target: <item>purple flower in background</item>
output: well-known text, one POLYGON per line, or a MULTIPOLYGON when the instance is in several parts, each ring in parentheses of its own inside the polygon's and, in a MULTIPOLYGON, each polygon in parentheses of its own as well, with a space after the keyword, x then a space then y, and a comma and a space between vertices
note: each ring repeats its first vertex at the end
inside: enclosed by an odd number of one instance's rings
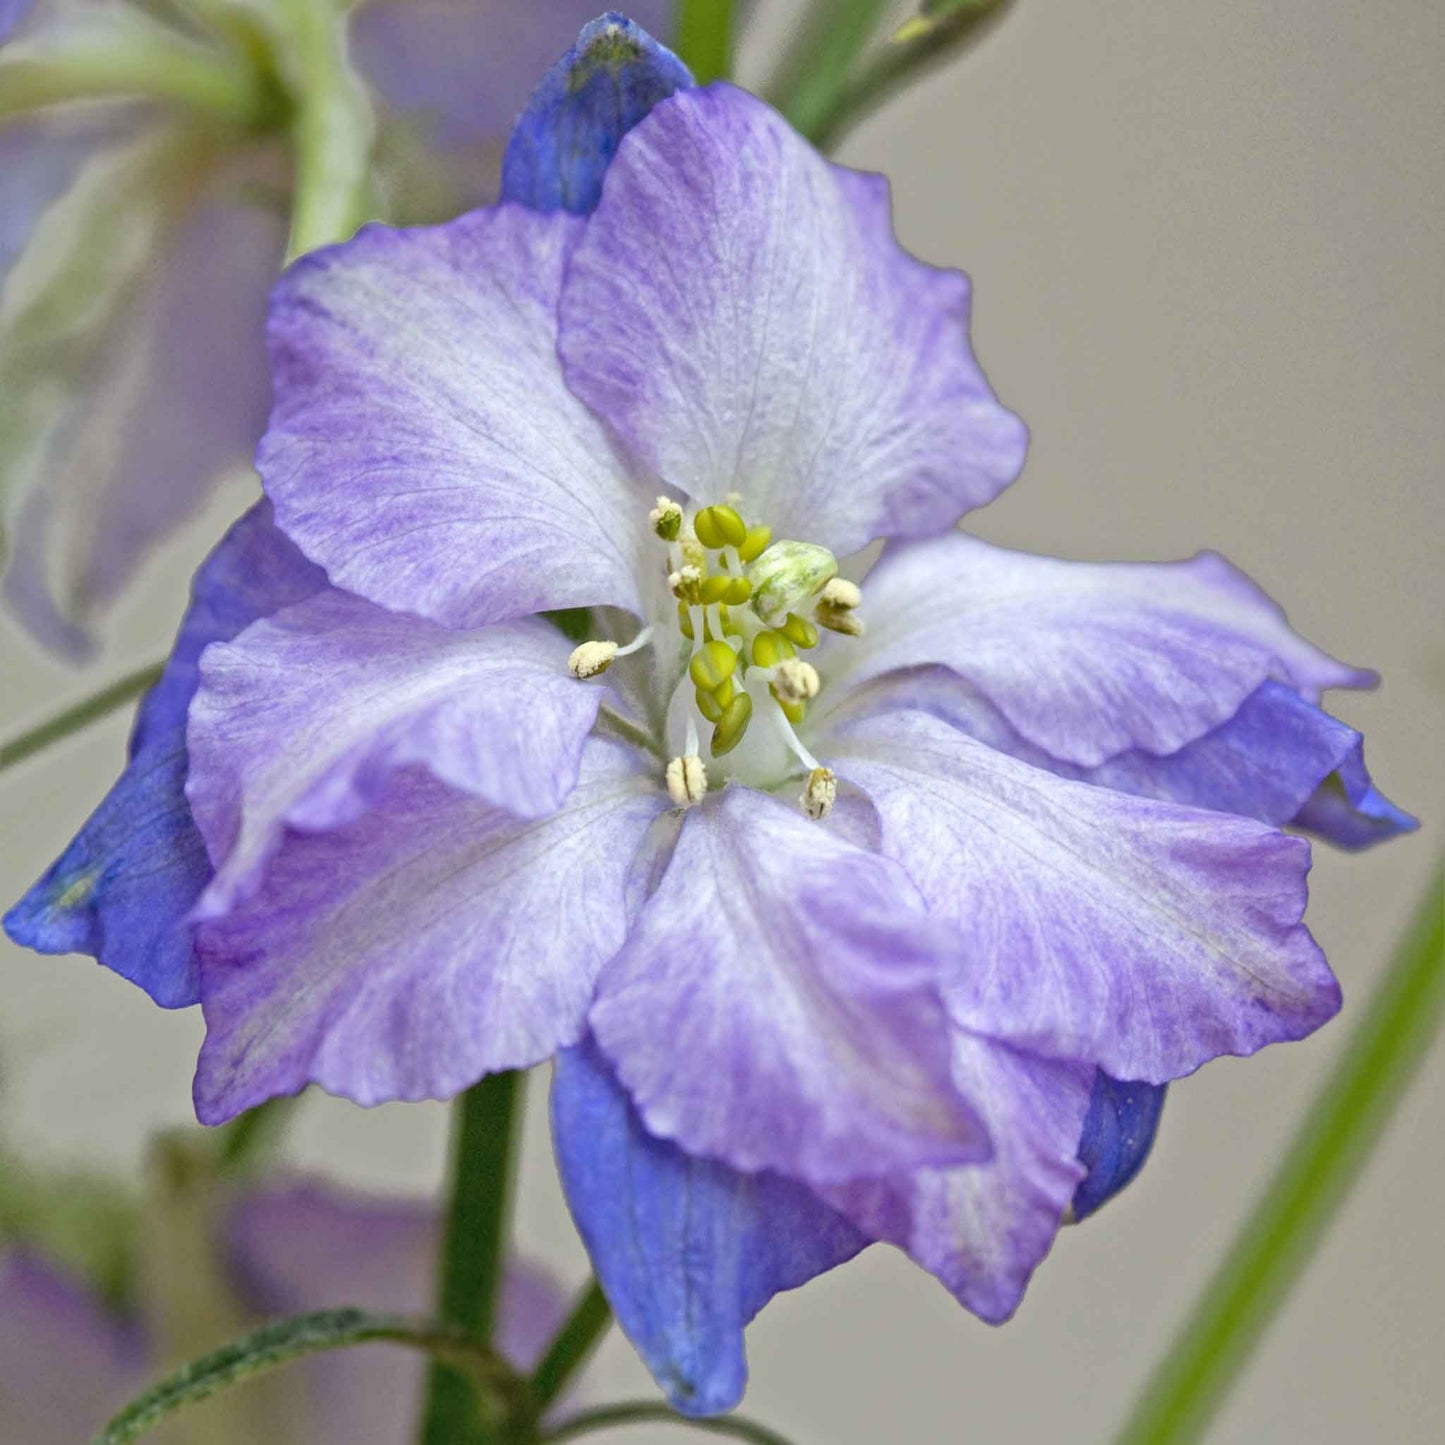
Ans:
POLYGON ((569 1203, 618 1318, 677 1407, 699 1415, 730 1407, 744 1388, 742 1328, 769 1299, 880 1239, 900 1245, 985 1320, 1007 1319, 1068 1211, 1082 1218, 1135 1174, 1151 1141, 1163 1085, 1213 1058, 1307 1035, 1339 1007, 1337 985, 1302 921, 1310 845, 1279 830, 1292 822, 1353 848, 1412 826, 1369 784, 1358 735, 1317 707, 1323 689, 1373 681, 1302 641, 1254 584, 1212 554, 1170 564, 1086 565, 1007 552, 954 530, 1016 476, 1024 429, 994 398, 968 347, 968 282, 915 261, 893 239, 885 182, 826 163, 762 103, 727 85, 688 90, 677 60, 614 16, 589 27, 517 126, 501 205, 430 230, 373 229, 293 266, 274 296, 270 334, 276 402, 259 460, 269 502, 240 522, 203 569, 170 669, 139 719, 129 770, 74 844, 5 921, 14 938, 44 951, 88 950, 170 1006, 200 1000, 207 1024, 194 1097, 208 1123, 312 1082, 362 1103, 450 1096, 488 1072, 555 1060, 553 1134, 569 1203), (539 613, 587 608, 578 645, 539 613))
MULTIPOLYGON (((256 1323, 301 1311, 345 1305, 386 1312, 423 1313, 430 1299, 437 1224, 430 1208, 341 1193, 307 1183, 282 1183, 255 1190, 226 1210, 214 1244, 228 1285, 244 1315, 256 1323)), ((6 1440, 25 1445, 71 1445, 91 1437, 127 1401, 177 1361, 164 1357, 155 1322, 116 1310, 74 1278, 34 1253, 16 1250, 0 1257, 0 1420, 6 1440)), ((265 1440, 308 1445, 393 1445, 406 1438, 421 1397, 425 1359, 394 1347, 369 1345, 303 1362, 265 1385, 272 1395, 257 1395, 254 1386, 209 1408, 227 1411, 228 1440, 265 1440)), ((534 1365, 565 1312, 566 1299, 547 1277, 531 1266, 513 1265, 503 1278, 498 1344, 521 1369, 534 1365)), ((171 1342, 193 1354, 195 1340, 171 1342)))

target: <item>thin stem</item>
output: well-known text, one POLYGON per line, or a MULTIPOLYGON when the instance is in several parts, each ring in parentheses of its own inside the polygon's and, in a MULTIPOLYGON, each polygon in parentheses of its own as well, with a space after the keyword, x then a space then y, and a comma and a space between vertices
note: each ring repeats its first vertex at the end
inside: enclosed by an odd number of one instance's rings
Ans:
POLYGON ((531 1389, 539 1414, 555 1400, 594 1350, 612 1320, 610 1307, 598 1283, 593 1279, 581 1291, 568 1317, 553 1339, 532 1376, 531 1389))
POLYGON ((299 1099, 295 1096, 279 1096, 271 1099, 241 1114, 222 1129, 218 1143, 221 1168, 229 1174, 247 1169, 257 1158, 270 1150, 286 1127, 299 1099))
POLYGON ((328 0, 286 0, 292 46, 290 79, 294 105, 292 136, 297 178, 287 259, 348 238, 365 217, 369 182, 369 159, 373 127, 365 96, 347 62, 346 13, 328 0))
POLYGON ((9 59, 0 64, 0 118, 67 102, 108 98, 144 98, 180 104, 236 125, 261 126, 273 115, 277 97, 260 74, 205 51, 168 44, 137 45, 120 43, 106 48, 9 59))
POLYGON ((829 116, 858 59, 879 26, 890 0, 818 0, 804 19, 772 85, 770 99, 799 132, 811 138, 829 116))
POLYGON ((846 132, 900 91, 934 70, 953 61, 986 37, 1012 6, 1014 0, 983 0, 926 28, 912 32, 912 38, 897 39, 859 68, 852 78, 835 92, 830 104, 820 110, 808 135, 823 150, 834 148, 846 132))
POLYGON ((1445 1002, 1445 876, 1438 873, 1366 1010, 1347 1041, 1339 1065, 1310 1110, 1282 1162, 1164 1359, 1156 1368, 1117 1439, 1121 1445, 1162 1445, 1198 1439, 1213 1417, 1358 1176, 1437 1034, 1445 1002))
POLYGON ((598 725, 610 730, 623 739, 656 756, 661 757, 661 753, 656 742, 650 733, 606 703, 599 705, 598 714, 598 725))
POLYGON ((112 713, 145 693, 159 680, 164 668, 164 663, 154 663, 141 668, 13 739, 0 747, 0 771, 13 767, 38 752, 112 713))
POLYGON ((675 48, 700 86, 731 76, 733 61, 734 33, 734 0, 676 0, 675 48))
MULTIPOLYGON (((453 1107, 452 1189, 440 1264, 438 1314, 442 1321, 483 1339, 491 1339, 511 1209, 520 1073, 509 1072, 489 1075, 458 1098, 453 1107)), ((438 1366, 431 1370, 420 1435, 422 1445, 464 1445, 489 1438, 478 1398, 466 1379, 455 1371, 438 1366)))
POLYGON ((679 1415, 663 1404, 648 1401, 620 1403, 579 1414, 542 1437, 548 1444, 581 1438, 585 1435, 629 1424, 666 1424, 751 1442, 755 1445, 790 1445, 784 1437, 761 1425, 739 1416, 724 1416, 708 1419, 698 1419, 679 1415))

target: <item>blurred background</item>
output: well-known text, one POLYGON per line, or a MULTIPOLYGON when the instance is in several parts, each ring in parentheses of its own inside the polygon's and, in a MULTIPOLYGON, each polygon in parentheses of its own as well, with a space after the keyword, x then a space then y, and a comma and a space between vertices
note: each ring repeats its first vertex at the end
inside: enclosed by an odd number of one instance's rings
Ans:
MULTIPOLYGON (((1151 1167, 1119 1201, 1061 1239, 1012 1324, 992 1330, 963 1313, 930 1278, 884 1247, 771 1306, 751 1331, 749 1412, 807 1445, 893 1441, 1104 1440, 1261 1186, 1386 958, 1445 838, 1445 590, 1441 581, 1445 352, 1445 30, 1433 0, 1382 0, 1370 6, 1175 0, 1022 0, 975 54, 896 101, 847 140, 839 159, 891 175, 900 238, 926 260, 966 268, 976 282, 975 345, 1001 397, 1030 423, 1034 442, 1024 478, 973 525, 994 542, 1077 558, 1173 558, 1216 547, 1263 584, 1311 640, 1385 676, 1379 693, 1334 696, 1331 708, 1365 733, 1376 784, 1425 821, 1421 833, 1358 858, 1317 847, 1309 921, 1346 987, 1345 1016, 1312 1040, 1241 1063, 1225 1060, 1172 1089, 1151 1167)), ((1210 1436, 1220 1442, 1431 1442, 1445 1439, 1445 1251, 1438 1228, 1445 1181, 1445 1050, 1437 1050, 1306 1278, 1210 1436)), ((84 959, 40 959, 0 940, 0 1121, 11 1145, 42 1161, 135 1171, 148 1133, 187 1120, 199 1013, 161 1013, 137 990, 84 959)), ((157 654, 181 613, 189 572, 250 493, 238 482, 156 560, 120 609, 102 657, 82 674, 42 657, 9 626, 0 632, 0 726, 6 736, 157 654)), ((8 905, 64 845, 120 768, 128 719, 119 715, 0 780, 0 896, 8 905)), ((303 1107, 288 1150, 293 1161, 367 1187, 412 1195, 435 1190, 442 1176, 446 1109, 396 1105, 370 1112, 317 1096, 303 1107)), ((530 1094, 517 1231, 522 1247, 580 1281, 584 1262, 554 1178, 540 1072, 530 1094)), ((593 1366, 594 1394, 652 1394, 643 1366, 614 1334, 593 1366)), ((774 3, 746 37, 742 78, 764 74, 793 8, 774 3)), ((683 1442, 683 1432, 638 1428, 608 1438, 683 1442)))

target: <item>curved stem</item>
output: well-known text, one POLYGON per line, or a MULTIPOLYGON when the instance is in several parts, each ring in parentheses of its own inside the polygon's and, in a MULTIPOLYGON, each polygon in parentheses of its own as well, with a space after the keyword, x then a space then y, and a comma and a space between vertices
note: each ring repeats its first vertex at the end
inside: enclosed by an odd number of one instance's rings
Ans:
POLYGON ((677 0, 674 47, 680 57, 689 68, 698 84, 704 85, 730 76, 733 62, 734 22, 733 0, 677 0))
POLYGON ((1123 1445, 1170 1445, 1198 1438, 1214 1415, 1359 1174, 1438 1031, 1445 1002, 1445 875, 1438 873, 1384 977, 1346 1043, 1342 1059, 1298 1131, 1284 1159, 1164 1359, 1157 1366, 1117 1439, 1123 1445))
POLYGON ((770 98, 796 129, 812 140, 834 109, 839 92, 844 88, 857 60, 879 26, 888 7, 888 0, 818 0, 796 33, 770 91, 770 98))
POLYGON ((762 1425, 739 1416, 724 1416, 707 1419, 683 1417, 661 1403, 640 1401, 622 1403, 593 1410, 577 1415, 543 1436, 544 1442, 559 1442, 581 1438, 585 1435, 629 1424, 668 1424, 749 1442, 755 1445, 790 1445, 784 1437, 762 1425))
POLYGON ((539 1414, 559 1396, 575 1373, 583 1366, 611 1322, 612 1317, 610 1307, 597 1281, 593 1279, 582 1290, 562 1327, 558 1331, 535 1370, 531 1382, 532 1394, 539 1414))
POLYGON ((901 90, 955 59, 983 39, 1011 8, 1014 0, 977 0, 973 4, 927 27, 905 27, 890 45, 881 50, 833 95, 831 104, 817 116, 809 137, 823 150, 834 148, 845 133, 901 90))
POLYGON ((144 694, 159 680, 164 668, 164 663, 153 663, 141 668, 22 734, 0 747, 0 771, 13 767, 38 752, 101 719, 144 694))
MULTIPOLYGON (((492 1335, 511 1205, 520 1074, 508 1072, 488 1076, 459 1097, 453 1107, 452 1190, 441 1257, 438 1312, 442 1320, 484 1340, 492 1335)), ((455 1370, 437 1366, 431 1372, 420 1432, 422 1445, 467 1445, 489 1439, 471 1384, 455 1370)))
POLYGON ((183 105, 230 123, 246 126, 263 125, 272 113, 277 99, 260 74, 204 51, 170 44, 117 44, 106 48, 9 59, 0 64, 0 119, 66 102, 108 98, 145 98, 183 105))
POLYGON ((292 138, 296 162, 296 178, 288 261, 315 248, 347 239, 365 217, 373 126, 365 95, 346 61, 346 11, 326 0, 285 0, 290 29, 293 106, 292 138))
POLYGON ((202 1400, 254 1374, 312 1354, 376 1342, 397 1343, 445 1359, 474 1378, 481 1387, 525 1409, 526 1386, 486 1344, 457 1329, 398 1316, 374 1314, 343 1307, 277 1321, 193 1361, 137 1397, 96 1436, 93 1445, 124 1445, 146 1434, 170 1414, 202 1400))

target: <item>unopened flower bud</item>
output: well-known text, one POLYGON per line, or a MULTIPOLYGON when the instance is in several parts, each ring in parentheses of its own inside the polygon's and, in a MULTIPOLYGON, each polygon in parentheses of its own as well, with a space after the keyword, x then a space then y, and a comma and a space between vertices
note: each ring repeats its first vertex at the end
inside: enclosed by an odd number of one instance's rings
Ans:
POLYGON ((811 771, 803 794, 800 800, 809 817, 816 821, 824 820, 832 811, 837 795, 837 783, 835 774, 829 768, 817 767, 811 771))
POLYGON ((673 758, 666 768, 666 785, 669 796, 674 805, 681 808, 691 807, 702 801, 707 792, 708 782, 705 767, 700 757, 696 753, 673 758))
POLYGON ((603 673, 611 664, 618 651, 618 643, 611 641, 589 641, 581 644, 570 655, 568 665, 569 673, 576 679, 587 679, 603 673))

